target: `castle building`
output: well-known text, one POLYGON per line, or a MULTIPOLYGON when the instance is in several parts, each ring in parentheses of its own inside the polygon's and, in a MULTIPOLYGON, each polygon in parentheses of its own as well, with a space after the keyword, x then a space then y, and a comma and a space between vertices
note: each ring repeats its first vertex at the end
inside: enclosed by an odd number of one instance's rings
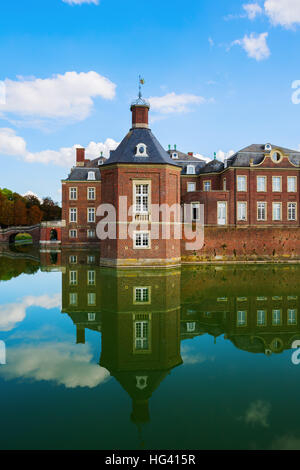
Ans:
POLYGON ((154 205, 169 207, 176 205, 189 207, 191 221, 195 222, 200 219, 200 206, 204 208, 204 226, 206 230, 206 242, 204 249, 215 255, 223 246, 230 246, 231 254, 242 253, 241 239, 247 236, 249 249, 271 254, 281 250, 276 241, 280 238, 290 240, 291 247, 286 243, 285 248, 289 254, 300 255, 299 231, 299 186, 300 152, 270 144, 251 145, 239 151, 223 162, 214 159, 208 162, 195 157, 192 153, 184 154, 175 148, 165 151, 150 130, 148 121, 150 104, 140 96, 131 106, 132 127, 116 150, 110 152, 110 157, 106 160, 103 156, 91 161, 85 158, 85 149, 77 149, 76 166, 72 168, 68 178, 62 181, 62 221, 61 240, 63 245, 79 246, 89 244, 99 247, 101 252, 100 264, 107 266, 177 266, 184 257, 191 255, 176 235, 176 230, 182 222, 179 211, 173 211, 167 223, 160 212, 151 211, 154 205), (116 218, 108 224, 115 236, 111 238, 99 239, 97 228, 105 218, 105 214, 96 210, 101 205, 112 205, 116 210, 116 218), (132 213, 124 220, 124 210, 127 214, 130 207, 134 207, 132 213), (131 238, 128 234, 133 223, 135 226, 131 238), (166 229, 170 232, 167 239, 162 235, 166 229), (243 236, 239 229, 247 229, 243 236), (155 229, 158 235, 153 237, 155 229))

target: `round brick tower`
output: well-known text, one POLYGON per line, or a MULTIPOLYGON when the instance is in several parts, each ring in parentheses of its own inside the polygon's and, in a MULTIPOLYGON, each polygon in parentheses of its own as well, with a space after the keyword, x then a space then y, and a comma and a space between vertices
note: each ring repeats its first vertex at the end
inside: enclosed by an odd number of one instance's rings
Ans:
POLYGON ((172 161, 169 155, 160 144, 150 130, 148 120, 150 104, 139 95, 138 99, 131 104, 132 119, 132 127, 116 150, 111 152, 110 157, 101 168, 101 204, 115 209, 116 218, 112 217, 112 210, 109 221, 103 207, 101 215, 102 219, 98 227, 97 234, 101 241, 101 265, 121 267, 163 266, 168 267, 179 265, 181 261, 180 244, 180 181, 181 167, 172 161), (109 231, 109 236, 104 234, 109 231))

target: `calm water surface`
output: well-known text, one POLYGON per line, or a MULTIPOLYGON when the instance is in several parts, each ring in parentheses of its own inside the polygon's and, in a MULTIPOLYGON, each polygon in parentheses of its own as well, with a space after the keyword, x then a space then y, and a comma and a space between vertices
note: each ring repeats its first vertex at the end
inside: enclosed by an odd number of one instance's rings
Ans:
POLYGON ((271 265, 188 267, 172 270, 118 271, 99 268, 99 254, 87 251, 40 252, 30 247, 18 248, 13 251, 6 249, 0 253, 0 339, 6 344, 6 364, 0 365, 1 424, 0 433, 0 449, 257 449, 300 448, 300 411, 299 390, 300 366, 292 363, 292 343, 300 337, 299 301, 300 267, 271 265))

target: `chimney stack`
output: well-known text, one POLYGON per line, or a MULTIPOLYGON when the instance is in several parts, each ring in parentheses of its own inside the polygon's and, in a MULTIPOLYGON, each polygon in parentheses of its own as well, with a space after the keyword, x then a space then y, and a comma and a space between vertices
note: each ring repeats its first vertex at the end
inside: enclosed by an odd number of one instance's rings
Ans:
POLYGON ((188 152, 188 155, 192 157, 193 157, 193 152, 188 152))
POLYGON ((131 108, 132 114, 132 128, 149 128, 149 113, 150 105, 148 105, 145 101, 145 104, 132 104, 131 108))
POLYGON ((76 151, 76 166, 84 166, 85 160, 85 148, 77 148, 76 151))

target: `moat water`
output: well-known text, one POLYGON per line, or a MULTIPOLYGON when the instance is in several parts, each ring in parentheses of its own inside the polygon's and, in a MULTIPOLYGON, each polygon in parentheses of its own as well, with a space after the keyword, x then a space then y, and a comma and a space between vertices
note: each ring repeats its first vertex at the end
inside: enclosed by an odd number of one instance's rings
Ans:
POLYGON ((0 449, 239 449, 300 449, 300 366, 294 342, 300 339, 300 265, 191 266, 170 270, 116 271, 99 267, 99 254, 87 251, 40 252, 32 246, 0 251, 0 342, 0 387, 1 409, 0 449))

